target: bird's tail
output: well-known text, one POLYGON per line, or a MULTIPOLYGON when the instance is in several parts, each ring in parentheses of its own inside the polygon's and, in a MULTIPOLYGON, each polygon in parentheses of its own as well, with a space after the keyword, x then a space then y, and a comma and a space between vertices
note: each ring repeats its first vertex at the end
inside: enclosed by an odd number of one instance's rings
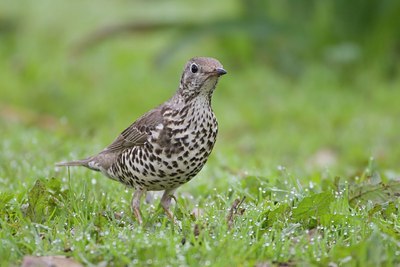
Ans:
POLYGON ((100 171, 100 167, 97 162, 95 156, 91 156, 93 157, 86 158, 86 159, 70 161, 66 162, 61 162, 54 164, 59 167, 80 166, 83 166, 96 171, 100 171))
POLYGON ((63 166, 83 166, 87 167, 88 165, 89 160, 88 159, 84 159, 82 160, 77 160, 65 162, 60 162, 55 164, 55 165, 60 167, 63 166))

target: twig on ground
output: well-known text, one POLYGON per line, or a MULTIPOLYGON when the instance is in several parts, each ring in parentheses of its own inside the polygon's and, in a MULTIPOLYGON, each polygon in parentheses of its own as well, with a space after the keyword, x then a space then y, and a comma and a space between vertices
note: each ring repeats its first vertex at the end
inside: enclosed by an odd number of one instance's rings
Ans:
POLYGON ((234 216, 238 214, 241 215, 244 213, 245 209, 239 209, 241 205, 244 201, 246 197, 244 195, 242 199, 237 198, 233 203, 227 217, 228 229, 230 230, 234 222, 234 216))

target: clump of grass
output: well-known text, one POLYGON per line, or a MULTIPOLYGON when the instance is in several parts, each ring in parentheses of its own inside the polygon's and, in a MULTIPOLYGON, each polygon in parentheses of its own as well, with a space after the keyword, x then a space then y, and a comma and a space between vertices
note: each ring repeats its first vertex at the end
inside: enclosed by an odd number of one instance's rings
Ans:
MULTIPOLYGON (((99 187, 96 180, 82 182, 82 187, 70 182, 53 179, 37 179, 19 199, 11 193, 1 193, 1 237, 4 245, 0 253, 3 263, 20 261, 24 255, 66 255, 86 264, 97 264, 101 262, 116 266, 129 264, 148 265, 214 265, 229 266, 241 264, 335 264, 369 265, 396 264, 396 254, 398 250, 398 202, 397 193, 400 187, 400 182, 380 175, 377 170, 367 170, 361 177, 350 179, 337 178, 334 182, 304 185, 300 180, 284 178, 285 184, 280 182, 287 174, 278 171, 273 180, 266 177, 244 176, 227 190, 210 188, 201 196, 181 195, 173 210, 180 226, 170 222, 156 204, 145 204, 144 212, 145 224, 141 226, 134 220, 129 209, 130 192, 117 190, 102 192, 98 189, 110 182, 102 179, 99 187)), ((122 186, 114 183, 109 189, 117 189, 122 186)), ((69 179, 78 179, 79 175, 74 172, 69 179)))

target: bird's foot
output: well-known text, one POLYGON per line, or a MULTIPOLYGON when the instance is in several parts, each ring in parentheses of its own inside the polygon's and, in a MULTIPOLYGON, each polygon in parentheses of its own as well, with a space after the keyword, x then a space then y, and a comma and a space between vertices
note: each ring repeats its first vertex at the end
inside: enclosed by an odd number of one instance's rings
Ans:
POLYGON ((140 225, 142 225, 143 222, 142 217, 140 211, 140 202, 142 195, 146 192, 143 190, 136 190, 133 196, 131 204, 132 209, 133 213, 137 220, 140 225))
POLYGON ((137 207, 133 207, 132 210, 133 208, 133 213, 137 220, 140 225, 142 225, 143 222, 142 217, 140 211, 141 210, 137 207))
POLYGON ((176 203, 177 201, 174 195, 173 194, 175 191, 175 189, 171 190, 166 190, 163 195, 160 203, 170 221, 174 223, 175 224, 177 224, 173 214, 170 210, 169 208, 171 203, 171 199, 174 199, 176 203))

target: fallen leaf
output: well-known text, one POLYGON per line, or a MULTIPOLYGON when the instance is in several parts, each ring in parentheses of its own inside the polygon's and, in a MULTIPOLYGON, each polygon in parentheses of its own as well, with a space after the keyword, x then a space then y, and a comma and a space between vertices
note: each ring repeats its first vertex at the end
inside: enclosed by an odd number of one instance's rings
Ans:
POLYGON ((257 267, 270 267, 271 266, 270 263, 266 262, 262 262, 258 263, 254 266, 257 267))
POLYGON ((80 263, 70 258, 68 258, 64 256, 25 256, 22 263, 21 267, 82 267, 84 266, 80 263))
POLYGON ((330 214, 330 204, 334 201, 334 196, 328 192, 323 193, 315 194, 311 196, 305 198, 299 202, 297 206, 293 210, 293 218, 296 220, 307 220, 311 218, 315 218, 325 214, 330 214))

